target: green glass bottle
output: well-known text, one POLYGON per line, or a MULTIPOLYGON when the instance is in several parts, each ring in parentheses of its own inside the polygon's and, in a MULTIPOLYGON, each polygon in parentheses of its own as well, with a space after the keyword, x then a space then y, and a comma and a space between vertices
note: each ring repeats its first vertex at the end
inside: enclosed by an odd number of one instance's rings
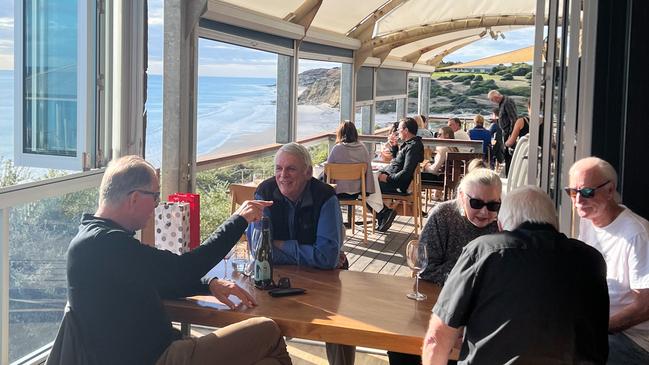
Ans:
POLYGON ((256 255, 254 277, 254 284, 257 288, 264 289, 269 289, 273 287, 272 248, 270 233, 270 223, 269 218, 264 216, 262 219, 262 230, 261 241, 259 244, 256 255))

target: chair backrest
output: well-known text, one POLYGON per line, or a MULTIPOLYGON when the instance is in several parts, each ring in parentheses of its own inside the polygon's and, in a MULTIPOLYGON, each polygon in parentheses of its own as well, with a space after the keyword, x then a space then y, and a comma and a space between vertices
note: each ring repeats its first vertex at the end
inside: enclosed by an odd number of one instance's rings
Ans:
POLYGON ((324 168, 327 183, 331 183, 334 180, 360 180, 361 192, 365 196, 366 190, 365 180, 367 169, 367 163, 325 163, 324 168))
POLYGON ((244 201, 249 200, 254 200, 254 194, 256 190, 256 186, 252 185, 235 184, 231 184, 229 188, 231 197, 231 215, 236 211, 237 207, 241 205, 244 201))
POLYGON ((469 162, 474 159, 483 157, 483 153, 459 152, 448 152, 445 164, 446 189, 450 192, 455 190, 462 177, 466 174, 469 162))
POLYGON ((528 164, 527 162, 529 150, 529 134, 518 140, 511 162, 512 165, 507 176, 507 191, 510 191, 518 187, 527 183, 527 178, 528 164))

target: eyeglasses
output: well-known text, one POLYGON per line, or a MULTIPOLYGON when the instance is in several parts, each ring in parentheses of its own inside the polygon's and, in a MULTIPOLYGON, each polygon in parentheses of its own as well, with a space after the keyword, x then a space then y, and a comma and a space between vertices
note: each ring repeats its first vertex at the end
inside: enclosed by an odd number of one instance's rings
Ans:
POLYGON ((467 194, 465 194, 469 199, 469 204, 472 209, 476 209, 477 210, 481 209, 485 206, 486 206, 488 211, 494 212, 498 212, 501 206, 501 202, 497 201, 494 201, 486 202, 482 200, 474 198, 467 194))
POLYGON ((154 192, 143 190, 136 189, 134 190, 133 190, 128 193, 129 195, 135 192, 137 192, 145 195, 149 195, 153 197, 156 203, 160 201, 160 192, 154 192))
POLYGON ((572 198, 576 198, 578 192, 580 194, 582 198, 590 198, 594 197, 595 193, 596 190, 603 187, 611 181, 609 180, 594 188, 589 188, 587 187, 579 189, 567 187, 564 188, 564 191, 572 198))

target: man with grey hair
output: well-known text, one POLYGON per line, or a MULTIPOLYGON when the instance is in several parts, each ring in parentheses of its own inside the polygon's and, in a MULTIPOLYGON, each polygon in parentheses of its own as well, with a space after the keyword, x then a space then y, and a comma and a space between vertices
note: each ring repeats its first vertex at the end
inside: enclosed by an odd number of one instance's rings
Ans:
MULTIPOLYGON (((265 209, 264 215, 270 218, 273 243, 272 260, 274 264, 293 265, 301 265, 323 269, 346 268, 347 262, 340 250, 343 239, 342 217, 339 202, 333 188, 312 176, 313 172, 311 157, 307 149, 298 143, 292 142, 282 146, 275 155, 275 176, 263 181, 258 187, 255 193, 256 199, 272 201, 272 205, 265 209)), ((354 364, 355 347, 332 344, 327 344, 327 355, 331 364, 354 364)), ((251 234, 258 222, 248 228, 248 238, 252 239, 251 234)))
POLYGON ((588 157, 575 162, 569 171, 569 187, 564 188, 571 198, 576 211, 580 217, 579 239, 596 248, 604 257, 607 263, 607 278, 610 301, 609 338, 609 364, 649 364, 649 222, 619 203, 619 197, 616 191, 617 173, 609 163, 596 157, 588 157))
POLYGON ((504 197, 499 214, 499 225, 505 232, 478 237, 466 246, 446 282, 437 300, 423 344, 423 364, 445 364, 462 326, 465 331, 459 359, 464 363, 500 364, 517 362, 532 364, 586 363, 604 364, 607 357, 608 298, 605 277, 606 268, 603 258, 597 251, 580 241, 568 238, 557 230, 557 219, 553 204, 545 192, 535 187, 527 186, 516 189, 504 197))
POLYGON ((99 206, 95 214, 84 214, 77 236, 71 241, 67 258, 68 297, 71 310, 78 326, 86 353, 91 356, 94 364, 211 364, 215 362, 232 363, 258 363, 291 364, 284 341, 276 324, 265 318, 249 320, 226 327, 204 337, 183 339, 180 332, 173 328, 164 310, 161 300, 210 293, 231 308, 236 307, 230 297, 237 297, 243 305, 250 307, 257 305, 252 296, 233 282, 204 276, 236 243, 250 222, 259 220, 263 211, 271 202, 247 201, 199 247, 181 256, 143 244, 134 237, 136 231, 145 227, 160 199, 160 189, 155 169, 139 156, 126 156, 111 162, 105 171, 100 188, 99 206))
MULTIPOLYGON (((490 101, 498 106, 499 110, 499 117, 498 122, 503 134, 503 141, 508 140, 513 130, 515 123, 518 118, 516 106, 514 100, 507 96, 502 95, 498 90, 490 90, 487 96, 490 101)), ((507 173, 508 173, 511 162, 512 155, 508 149, 504 147, 504 155, 506 164, 505 168, 507 173)))

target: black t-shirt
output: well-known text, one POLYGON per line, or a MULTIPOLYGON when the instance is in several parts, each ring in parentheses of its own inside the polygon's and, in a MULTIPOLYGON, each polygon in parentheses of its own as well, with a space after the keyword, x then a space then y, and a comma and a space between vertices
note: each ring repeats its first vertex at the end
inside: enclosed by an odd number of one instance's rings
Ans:
POLYGON ((433 311, 446 324, 454 328, 467 327, 459 359, 461 364, 591 364, 605 364, 608 353, 608 298, 605 262, 600 253, 580 241, 568 238, 549 225, 525 223, 513 231, 479 237, 466 246, 446 282, 433 311))
POLYGON ((171 342, 181 337, 179 331, 173 329, 160 300, 207 293, 208 286, 200 280, 214 265, 218 263, 237 241, 247 227, 246 220, 238 215, 229 219, 203 244, 189 253, 179 255, 142 244, 133 237, 134 233, 126 230, 110 220, 99 218, 86 214, 83 218, 77 235, 70 244, 67 263, 68 298, 76 317, 85 346, 100 364, 141 365, 154 364, 171 342))

